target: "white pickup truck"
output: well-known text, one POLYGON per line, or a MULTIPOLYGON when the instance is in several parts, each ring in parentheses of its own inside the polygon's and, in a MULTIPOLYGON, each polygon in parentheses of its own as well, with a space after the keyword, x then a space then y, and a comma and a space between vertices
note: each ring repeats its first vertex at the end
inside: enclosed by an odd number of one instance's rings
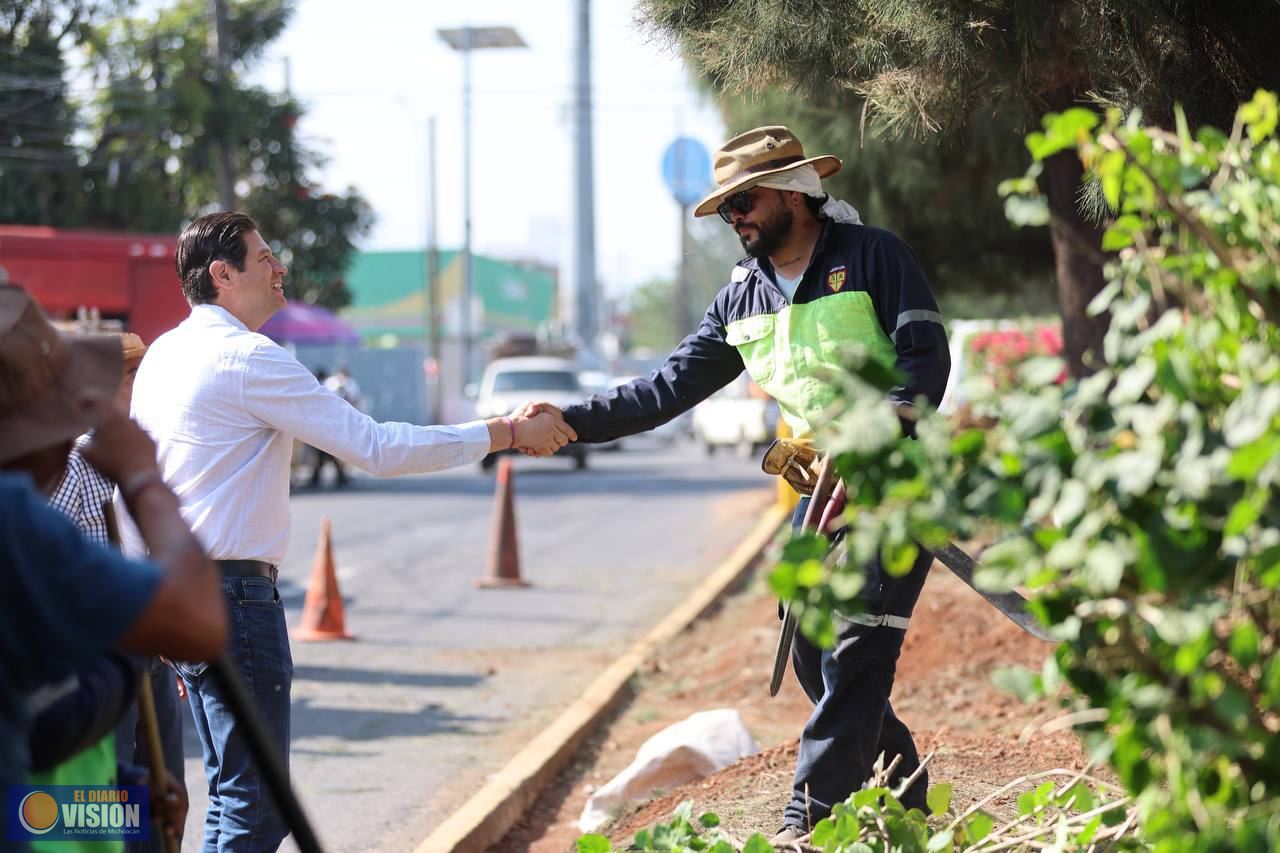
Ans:
POLYGON ((778 413, 778 404, 743 374, 737 379, 695 407, 693 411, 693 433, 706 453, 711 454, 721 447, 734 447, 740 457, 750 458, 763 451, 776 436, 778 413))
MULTIPOLYGON (((579 402, 587 396, 580 383, 577 369, 574 363, 566 359, 541 356, 524 356, 493 360, 486 368, 476 394, 476 415, 481 419, 507 415, 528 402, 547 402, 559 407, 579 402)), ((572 442, 556 454, 573 458, 576 468, 581 469, 587 467, 588 445, 572 442)), ((489 470, 496 462, 496 454, 490 454, 481 461, 482 469, 489 470)))

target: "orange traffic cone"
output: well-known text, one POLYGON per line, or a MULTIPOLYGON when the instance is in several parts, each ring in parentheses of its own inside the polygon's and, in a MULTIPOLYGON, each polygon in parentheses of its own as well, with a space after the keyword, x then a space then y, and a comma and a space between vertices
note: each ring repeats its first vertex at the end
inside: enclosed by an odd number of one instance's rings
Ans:
POLYGON ((485 576, 475 581, 475 585, 481 588, 522 587, 529 586, 520 576, 520 567, 514 509, 514 488, 511 458, 503 457, 499 461, 490 548, 485 576))
POLYGON ((332 552, 330 518, 324 517, 321 522, 320 533, 305 601, 301 624, 294 636, 301 641, 322 641, 340 639, 355 639, 346 631, 343 604, 338 587, 332 552))

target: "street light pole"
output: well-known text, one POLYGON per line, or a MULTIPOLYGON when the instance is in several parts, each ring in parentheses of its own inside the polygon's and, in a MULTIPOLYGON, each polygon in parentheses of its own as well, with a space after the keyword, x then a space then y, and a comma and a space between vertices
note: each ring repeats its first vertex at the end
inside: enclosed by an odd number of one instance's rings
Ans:
POLYGON ((675 330, 674 339, 677 343, 693 331, 688 294, 689 286, 689 239, 688 219, 691 205, 681 203, 680 208, 680 231, 679 248, 680 254, 673 301, 675 330))
POLYGON ((470 383, 472 375, 472 344, 471 309, 473 294, 473 270, 471 245, 472 225, 471 116, 471 52, 473 48, 473 29, 467 26, 463 31, 462 61, 463 89, 462 121, 463 125, 463 212, 464 226, 462 256, 462 306, 460 324, 462 343, 462 373, 464 385, 470 383))
POLYGON ((509 27, 467 27, 436 30, 439 37, 453 49, 461 54, 463 66, 463 209, 464 229, 461 256, 462 287, 460 329, 462 356, 462 381, 464 386, 472 380, 472 349, 471 304, 473 296, 473 263, 471 247, 472 214, 471 167, 471 53, 475 49, 526 47, 526 43, 513 28, 509 27))
POLYGON ((574 138, 574 250, 575 330, 584 350, 589 353, 596 352, 599 314, 599 298, 597 290, 594 215, 594 174, 590 37, 590 0, 577 0, 575 17, 574 138))

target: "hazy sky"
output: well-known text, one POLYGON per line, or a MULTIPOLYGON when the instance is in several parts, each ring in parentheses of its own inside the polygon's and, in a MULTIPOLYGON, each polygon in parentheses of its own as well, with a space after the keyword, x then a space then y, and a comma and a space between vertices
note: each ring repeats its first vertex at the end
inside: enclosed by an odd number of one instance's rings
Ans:
MULTIPOLYGON (((572 126, 570 120, 575 2, 569 0, 481 0, 447 3, 436 0, 298 0, 295 18, 261 64, 256 80, 271 88, 283 87, 285 58, 289 60, 292 91, 308 108, 299 126, 306 141, 331 157, 321 181, 328 188, 356 187, 372 204, 379 218, 364 247, 399 250, 424 246, 427 227, 427 116, 436 115, 440 246, 455 247, 462 240, 462 61, 436 34, 437 28, 498 25, 514 26, 529 48, 476 51, 472 54, 473 249, 501 256, 534 256, 569 267, 572 220, 572 126)), ((617 295, 641 280, 674 272, 678 254, 679 210, 661 180, 662 151, 678 134, 690 135, 713 150, 725 135, 716 110, 696 93, 681 62, 668 47, 650 43, 634 24, 631 0, 594 0, 592 6, 597 266, 606 295, 617 295)))

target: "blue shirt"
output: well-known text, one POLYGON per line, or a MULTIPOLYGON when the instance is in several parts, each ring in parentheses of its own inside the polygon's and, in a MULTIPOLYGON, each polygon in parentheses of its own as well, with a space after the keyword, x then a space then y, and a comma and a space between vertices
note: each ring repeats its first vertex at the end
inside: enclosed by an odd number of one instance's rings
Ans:
POLYGON ((151 563, 130 561, 112 550, 86 540, 67 519, 46 504, 26 476, 0 472, 0 785, 25 782, 29 762, 26 742, 28 722, 27 696, 36 687, 64 679, 102 656, 138 618, 155 593, 162 577, 159 568, 151 563))

